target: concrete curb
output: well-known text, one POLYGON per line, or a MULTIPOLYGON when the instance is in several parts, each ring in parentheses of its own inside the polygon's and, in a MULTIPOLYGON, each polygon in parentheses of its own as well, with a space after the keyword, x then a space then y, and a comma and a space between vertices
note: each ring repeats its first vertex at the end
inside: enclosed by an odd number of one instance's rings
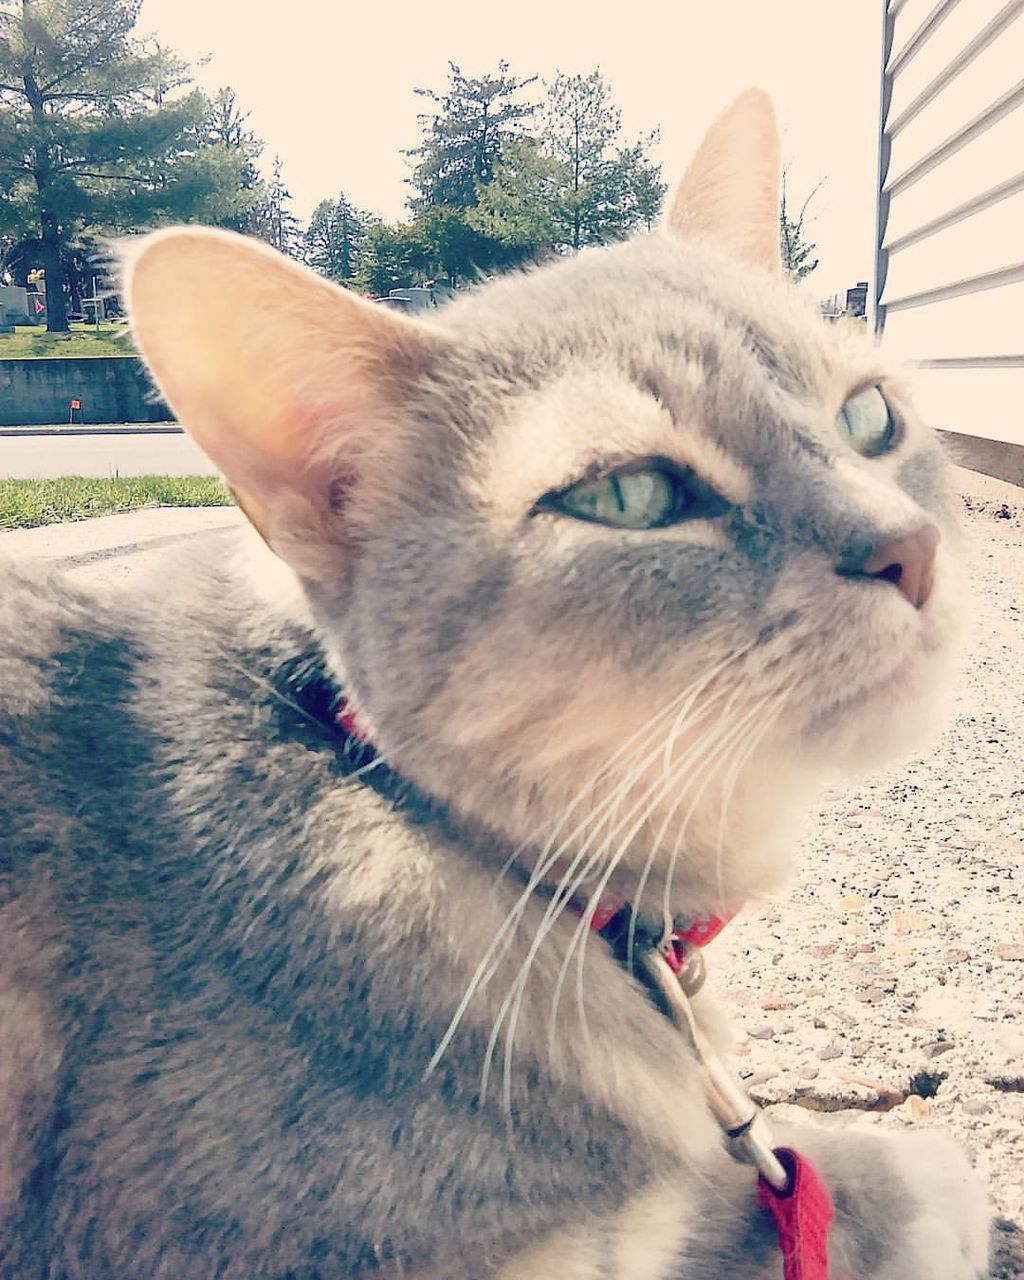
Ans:
POLYGON ((172 424, 133 424, 61 425, 48 425, 17 427, 0 427, 0 437, 73 436, 113 435, 185 434, 182 427, 172 424))

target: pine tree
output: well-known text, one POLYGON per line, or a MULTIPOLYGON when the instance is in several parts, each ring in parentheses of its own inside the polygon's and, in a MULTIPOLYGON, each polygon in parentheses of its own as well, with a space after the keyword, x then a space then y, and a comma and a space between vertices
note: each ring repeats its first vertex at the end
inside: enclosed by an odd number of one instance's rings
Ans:
POLYGON ((491 183, 478 187, 476 207, 468 210, 465 216, 470 225, 500 246, 499 262, 504 266, 519 265, 554 251, 561 238, 560 229, 566 219, 565 201, 566 187, 564 166, 545 152, 535 138, 523 138, 505 142, 495 166, 491 183))
POLYGON ((434 103, 436 111, 419 114, 423 140, 420 146, 405 154, 418 160, 411 180, 418 193, 410 202, 414 209, 433 204, 462 209, 474 206, 478 185, 489 183, 503 143, 523 135, 524 125, 536 112, 536 104, 519 99, 520 92, 535 82, 537 77, 518 78, 510 73, 507 61, 501 60, 496 74, 473 78, 465 76, 458 65, 450 61, 450 83, 443 93, 417 87, 416 93, 434 103))
POLYGON ((246 229, 252 234, 288 256, 302 257, 302 237, 300 221, 289 207, 291 194, 284 182, 280 155, 275 152, 271 182, 264 187, 265 194, 263 201, 253 208, 246 229))
POLYGON ((566 190, 561 204, 562 242, 575 252, 586 246, 623 239, 641 226, 650 227, 655 219, 665 190, 658 168, 648 154, 658 135, 648 134, 626 148, 619 143, 621 128, 619 109, 612 103, 610 86, 598 68, 587 75, 559 73, 548 87, 542 141, 546 152, 563 166, 566 190))
POLYGON ((239 107, 235 90, 229 86, 222 86, 209 101, 207 129, 210 142, 228 149, 237 156, 240 162, 239 182, 244 202, 236 215, 224 219, 222 224, 240 232, 257 235, 270 199, 270 192, 260 173, 258 162, 264 150, 263 140, 248 127, 250 112, 243 112, 239 107))
POLYGON ((305 262, 327 278, 343 283, 353 281, 359 269, 359 253, 366 239, 367 227, 371 220, 369 215, 353 206, 342 191, 336 199, 320 201, 313 213, 303 238, 302 255, 305 262))
POLYGON ((816 248, 816 243, 805 238, 805 229, 807 209, 825 179, 821 179, 804 201, 797 216, 790 217, 787 195, 787 172, 784 167, 782 176, 779 229, 780 241, 780 254, 783 268, 797 283, 814 271, 819 263, 819 259, 811 256, 816 248))
POLYGON ((16 239, 46 275, 48 328, 57 331, 67 330, 67 270, 87 231, 123 231, 168 219, 218 221, 233 216, 245 202, 240 192, 241 158, 228 147, 211 143, 206 127, 209 105, 199 92, 184 93, 190 81, 187 66, 163 46, 132 37, 142 0, 0 0, 0 179, 2 230, 16 239))

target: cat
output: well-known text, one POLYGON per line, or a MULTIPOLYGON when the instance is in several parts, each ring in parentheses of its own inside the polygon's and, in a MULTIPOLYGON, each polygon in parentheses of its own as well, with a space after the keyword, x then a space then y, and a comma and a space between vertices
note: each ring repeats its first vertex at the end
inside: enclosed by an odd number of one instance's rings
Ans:
MULTIPOLYGON (((916 417, 901 377, 863 336, 822 322, 781 278, 778 244, 779 140, 769 99, 751 89, 711 126, 654 233, 484 284, 424 321, 373 305, 242 236, 195 227, 155 232, 128 249, 125 284, 136 339, 164 396, 226 478, 255 533, 179 553, 146 588, 117 595, 11 564, 0 597, 2 872, 0 975, 0 1274, 4 1280, 315 1280, 369 1276, 451 1280, 768 1280, 782 1275, 781 1253, 751 1168, 726 1154, 692 1050, 586 923, 599 901, 633 902, 641 914, 722 915, 784 883, 798 817, 823 783, 907 749, 945 687, 957 647, 960 592, 948 471, 935 439, 916 417)), ((944 1137, 811 1130, 781 1136, 812 1161, 833 1196, 832 1280, 970 1280, 986 1270, 987 1198, 966 1157, 944 1137)), ((693 1006, 711 1038, 723 1036, 704 995, 693 1006)))

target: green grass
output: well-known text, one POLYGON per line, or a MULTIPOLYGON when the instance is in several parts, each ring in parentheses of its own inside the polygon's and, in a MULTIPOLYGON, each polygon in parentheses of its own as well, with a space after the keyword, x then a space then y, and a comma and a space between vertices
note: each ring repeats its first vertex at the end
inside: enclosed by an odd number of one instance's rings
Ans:
POLYGON ((97 331, 95 326, 72 322, 69 333, 49 334, 43 326, 18 326, 12 334, 0 334, 0 359, 130 356, 136 353, 121 323, 103 322, 97 331))
POLYGON ((184 506, 189 507, 228 505, 233 502, 230 493, 218 478, 202 476, 175 477, 151 476, 98 479, 72 476, 40 480, 0 479, 0 530, 33 527, 150 507, 184 506))

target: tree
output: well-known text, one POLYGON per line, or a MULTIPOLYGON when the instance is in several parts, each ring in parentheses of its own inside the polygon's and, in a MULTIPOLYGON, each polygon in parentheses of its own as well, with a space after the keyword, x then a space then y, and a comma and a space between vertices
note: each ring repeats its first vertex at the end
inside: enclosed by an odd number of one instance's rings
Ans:
POLYGON ((641 226, 652 226, 665 190, 660 178, 660 169, 648 156, 657 134, 643 136, 629 148, 619 145, 620 113, 611 100, 610 87, 599 68, 587 75, 559 73, 549 86, 542 139, 546 152, 564 168, 565 193, 561 204, 562 242, 575 253, 585 246, 623 239, 641 226))
POLYGON ((241 152, 209 137, 210 104, 199 92, 184 93, 190 79, 185 65, 161 45, 132 38, 141 0, 0 0, 0 190, 6 193, 0 208, 4 221, 0 231, 28 246, 46 276, 48 329, 66 331, 68 266, 85 232, 119 232, 168 219, 222 221, 237 216, 246 199, 240 194, 244 159, 241 152))
POLYGON ((547 154, 535 138, 507 140, 503 145, 490 183, 478 187, 476 206, 467 212, 466 219, 471 226, 498 246, 501 265, 520 265, 554 250, 560 240, 560 229, 566 219, 565 199, 566 185, 564 166, 547 154))
POLYGON ((433 204, 465 209, 476 204, 478 186, 489 183, 503 144, 522 135, 524 123, 536 113, 536 104, 519 100, 518 95, 538 77, 519 78, 509 73, 508 62, 501 60, 496 74, 473 78, 465 76, 458 65, 450 61, 450 83, 443 93, 417 87, 416 93, 434 103, 436 110, 418 116, 423 136, 420 146, 405 154, 418 160, 411 180, 419 194, 410 201, 413 209, 433 204))
POLYGON ((411 286, 416 278, 415 264, 422 255, 423 247, 410 224, 389 225, 378 219, 369 224, 359 258, 359 268, 353 281, 374 296, 386 296, 392 288, 411 286))
POLYGON ((359 254, 366 237, 370 216, 352 205, 342 191, 336 199, 321 201, 315 209, 303 238, 303 257, 305 262, 327 278, 343 283, 353 280, 359 269, 359 254))
POLYGON ((779 230, 780 234, 780 254, 783 267, 795 282, 799 282, 814 271, 819 263, 819 258, 811 257, 817 245, 804 237, 807 209, 824 181, 820 180, 804 201, 795 217, 790 216, 787 197, 787 171, 784 166, 782 175, 779 230))
POLYGON ((234 156, 239 168, 240 201, 237 212, 228 214, 219 219, 219 224, 240 232, 258 236, 265 222, 271 194, 261 175, 258 164, 264 148, 263 140, 248 127, 250 112, 243 112, 238 104, 235 90, 230 86, 222 86, 209 100, 206 130, 209 144, 225 149, 234 156))
POLYGON ((275 153, 271 183, 262 185, 261 192, 263 198, 251 208, 245 230, 288 256, 299 257, 302 251, 300 221, 289 207, 291 194, 284 182, 280 155, 275 153))
POLYGON ((658 220, 667 188, 661 177, 661 167, 650 159, 649 150, 658 140, 658 133, 654 132, 641 138, 633 146, 621 149, 615 163, 616 177, 622 193, 623 224, 631 232, 640 228, 649 232, 658 220))

